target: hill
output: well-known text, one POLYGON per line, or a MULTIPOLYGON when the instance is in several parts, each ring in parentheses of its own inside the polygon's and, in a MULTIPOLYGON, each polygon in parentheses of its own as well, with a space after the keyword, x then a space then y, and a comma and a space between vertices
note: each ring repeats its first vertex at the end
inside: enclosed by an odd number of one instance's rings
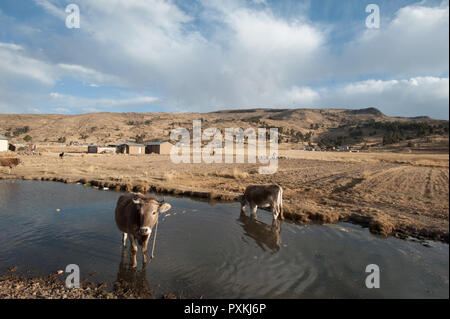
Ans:
POLYGON ((260 127, 275 127, 279 129, 280 142, 301 146, 310 144, 328 147, 343 145, 352 145, 359 148, 376 147, 406 147, 427 148, 431 150, 448 151, 448 121, 431 119, 427 117, 403 118, 386 116, 376 108, 354 109, 257 109, 227 110, 205 113, 95 113, 71 115, 51 114, 0 114, 0 133, 9 137, 12 143, 68 143, 109 144, 130 141, 140 142, 155 139, 168 139, 172 129, 177 127, 192 128, 192 120, 202 119, 202 129, 209 127, 216 127, 222 130, 229 127, 237 128, 260 127))

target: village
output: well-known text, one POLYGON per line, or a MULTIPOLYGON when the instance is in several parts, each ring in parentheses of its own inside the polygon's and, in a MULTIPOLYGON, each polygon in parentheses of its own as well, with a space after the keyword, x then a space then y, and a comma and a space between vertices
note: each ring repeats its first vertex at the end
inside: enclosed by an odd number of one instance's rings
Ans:
MULTIPOLYGON (((154 140, 141 143, 132 142, 132 141, 114 144, 103 145, 72 143, 68 144, 58 143, 16 143, 10 142, 9 138, 0 134, 0 152, 15 152, 29 154, 39 154, 39 149, 43 148, 56 149, 62 152, 67 153, 74 152, 78 153, 83 151, 88 154, 122 154, 135 155, 156 154, 169 155, 174 145, 172 142, 165 140, 154 140)), ((312 145, 312 144, 297 148, 292 148, 298 150, 322 152, 325 151, 350 152, 359 152, 360 150, 346 145, 326 148, 312 145)))
POLYGON ((64 151, 69 152, 75 148, 79 152, 84 149, 87 154, 126 154, 133 155, 156 154, 170 154, 173 144, 167 141, 149 141, 141 144, 133 142, 127 142, 115 144, 110 144, 105 146, 73 143, 68 145, 60 143, 41 143, 37 144, 11 143, 7 137, 0 134, 0 152, 24 152, 37 153, 38 147, 55 147, 64 151))

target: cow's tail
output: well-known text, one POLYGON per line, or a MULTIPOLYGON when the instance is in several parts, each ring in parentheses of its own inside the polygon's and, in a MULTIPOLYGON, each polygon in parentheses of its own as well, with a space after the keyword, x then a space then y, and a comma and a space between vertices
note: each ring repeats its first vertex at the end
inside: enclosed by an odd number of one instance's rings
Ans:
POLYGON ((280 185, 277 198, 278 206, 278 211, 282 220, 284 220, 283 207, 282 196, 283 198, 283 191, 281 187, 280 185))

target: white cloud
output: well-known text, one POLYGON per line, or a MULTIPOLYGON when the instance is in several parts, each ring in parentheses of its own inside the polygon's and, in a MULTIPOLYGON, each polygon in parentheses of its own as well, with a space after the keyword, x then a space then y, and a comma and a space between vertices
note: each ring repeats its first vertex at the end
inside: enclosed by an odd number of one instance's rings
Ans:
POLYGON ((266 0, 252 0, 253 3, 258 4, 262 4, 267 5, 267 4, 266 0))
POLYGON ((28 113, 41 114, 43 113, 41 109, 37 108, 36 108, 31 107, 27 108, 27 111, 28 113))
POLYGON ((0 43, 0 73, 3 80, 13 81, 20 80, 31 80, 40 82, 47 85, 52 84, 56 78, 53 66, 47 63, 25 55, 24 51, 22 46, 12 43, 0 43))
POLYGON ((387 114, 397 116, 419 116, 426 115, 439 118, 448 118, 449 90, 449 78, 427 77, 415 77, 407 79, 382 81, 374 79, 347 84, 341 89, 322 89, 320 101, 317 106, 324 106, 331 105, 334 107, 376 107, 387 114))
POLYGON ((60 107, 58 108, 54 108, 53 111, 57 113, 70 113, 71 111, 69 109, 60 107))
POLYGON ((310 107, 314 105, 320 101, 320 97, 319 93, 307 87, 294 87, 286 93, 285 97, 283 102, 280 101, 281 106, 285 105, 286 106, 306 107, 310 107))
POLYGON ((55 99, 62 98, 65 96, 56 92, 52 92, 49 94, 51 98, 55 99))
POLYGON ((64 110, 59 113, 66 113, 71 112, 68 110, 75 110, 73 111, 91 109, 97 111, 101 109, 106 110, 113 108, 129 107, 133 107, 145 105, 150 105, 158 101, 158 98, 149 96, 139 96, 135 97, 118 99, 96 98, 84 98, 55 92, 51 92, 49 95, 51 99, 48 102, 50 107, 51 105, 56 112, 57 109, 64 110))
POLYGON ((63 74, 72 76, 72 77, 80 79, 87 82, 94 81, 106 85, 117 84, 121 84, 121 81, 117 77, 106 74, 80 65, 68 64, 61 63, 57 65, 63 74))
POLYGON ((449 9, 448 4, 435 7, 430 7, 415 5, 403 7, 397 13, 394 19, 379 29, 367 29, 347 47, 344 55, 340 63, 341 67, 338 71, 357 73, 386 73, 398 76, 417 76, 430 75, 439 76, 448 71, 449 51, 449 9))
POLYGON ((34 81, 39 82, 44 85, 54 85, 55 81, 63 76, 70 76, 87 82, 92 81, 107 84, 120 84, 121 82, 118 78, 95 70, 78 65, 72 64, 66 64, 60 63, 56 64, 33 57, 33 52, 28 52, 20 45, 12 43, 4 43, 0 42, 0 73, 4 79, 9 82, 13 82, 17 80, 34 81))
POLYGON ((90 100, 90 104, 97 106, 119 107, 130 106, 132 105, 151 104, 159 100, 155 97, 143 96, 141 97, 132 98, 126 99, 98 99, 90 100))
POLYGON ((66 19, 66 15, 64 9, 63 9, 60 7, 59 7, 50 1, 46 0, 34 0, 35 3, 40 6, 44 8, 46 11, 59 18, 62 20, 64 20, 66 19))
MULTIPOLYGON (((66 104, 50 105, 75 110, 82 108, 103 109, 109 107, 126 109, 134 105, 152 104, 157 101, 169 110, 204 111, 221 108, 296 106, 302 107, 325 106, 330 107, 353 106, 357 107, 376 106, 389 114, 416 114, 417 112, 448 116, 448 111, 442 111, 443 102, 448 101, 448 91, 441 87, 448 79, 448 17, 449 13, 448 2, 432 7, 424 3, 404 7, 397 12, 391 21, 384 21, 378 30, 363 30, 337 53, 329 32, 330 25, 313 23, 305 16, 287 18, 275 15, 267 1, 259 0, 251 3, 238 0, 222 1, 214 0, 198 2, 198 11, 195 16, 183 11, 173 1, 151 0, 101 0, 95 1, 79 0, 82 11, 82 28, 73 33, 73 37, 54 35, 57 49, 38 54, 17 43, 0 43, 0 74, 10 79, 30 79, 51 87, 62 76, 71 76, 91 86, 118 86, 136 92, 135 97, 121 100, 111 99, 94 99, 46 94, 48 99, 54 103, 64 100, 66 104), (152 94, 143 92, 159 92, 158 100, 152 94), (73 51, 74 46, 84 49, 73 51)), ((60 19, 65 17, 63 8, 57 0, 34 0, 45 10, 60 19)))
POLYGON ((17 45, 13 43, 1 43, 0 41, 0 49, 4 49, 14 51, 22 51, 23 49, 23 47, 19 45, 17 45))

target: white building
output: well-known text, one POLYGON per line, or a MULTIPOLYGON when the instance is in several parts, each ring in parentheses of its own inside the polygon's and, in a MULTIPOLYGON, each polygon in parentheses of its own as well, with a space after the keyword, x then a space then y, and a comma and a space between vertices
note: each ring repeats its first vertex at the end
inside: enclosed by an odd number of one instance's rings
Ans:
POLYGON ((8 144, 9 146, 8 139, 6 137, 0 134, 0 152, 3 152, 8 151, 8 144))
POLYGON ((349 146, 338 146, 337 149, 339 151, 348 151, 350 150, 349 146))

